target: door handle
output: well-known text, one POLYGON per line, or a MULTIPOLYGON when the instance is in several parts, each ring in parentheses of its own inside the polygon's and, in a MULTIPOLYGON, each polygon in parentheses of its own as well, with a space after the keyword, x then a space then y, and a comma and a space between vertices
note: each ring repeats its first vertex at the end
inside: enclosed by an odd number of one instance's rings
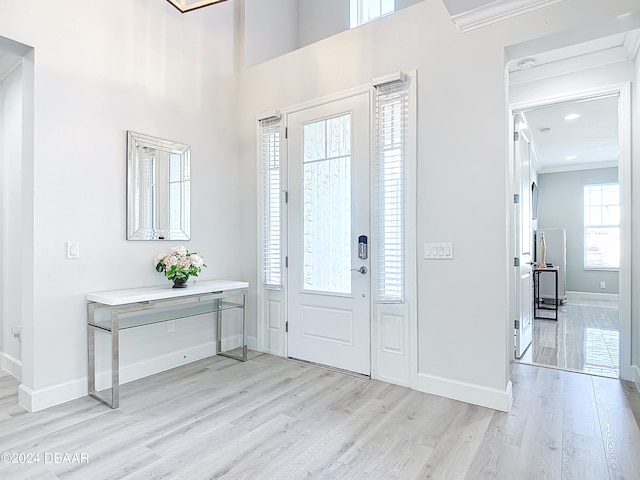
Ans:
POLYGON ((367 267, 365 266, 363 266, 358 269, 351 269, 351 271, 356 271, 362 274, 366 274, 368 271, 367 267))

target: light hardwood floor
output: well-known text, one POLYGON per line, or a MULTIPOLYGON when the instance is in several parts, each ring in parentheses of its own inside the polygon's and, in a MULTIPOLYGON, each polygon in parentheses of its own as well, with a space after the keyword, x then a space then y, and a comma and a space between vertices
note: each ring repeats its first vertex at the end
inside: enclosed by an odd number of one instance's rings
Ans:
POLYGON ((246 364, 217 356, 121 386, 121 407, 114 411, 88 396, 32 415, 17 406, 17 380, 0 371, 0 451, 19 461, 19 456, 40 453, 40 464, 0 464, 1 479, 295 479, 312 478, 350 480, 369 479, 640 479, 640 432, 633 414, 640 417, 640 397, 634 385, 616 380, 514 363, 512 373, 514 405, 508 414, 268 355, 252 353, 246 364), (55 463, 55 454, 78 460, 84 463, 55 463))
MULTIPOLYGON (((559 307, 558 320, 534 319, 533 326, 533 342, 521 360, 521 362, 554 367, 614 378, 618 378, 620 374, 619 365, 619 347, 620 343, 618 325, 618 303, 609 301, 592 301, 580 300, 559 307)), ((546 310, 543 314, 549 315, 553 313, 546 310)))

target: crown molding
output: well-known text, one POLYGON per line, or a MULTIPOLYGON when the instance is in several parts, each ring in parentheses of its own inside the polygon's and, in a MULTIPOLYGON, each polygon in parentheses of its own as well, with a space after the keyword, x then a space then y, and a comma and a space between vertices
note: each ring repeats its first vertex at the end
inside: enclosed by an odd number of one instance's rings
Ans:
POLYGON ((491 25, 499 22, 543 8, 566 1, 567 0, 496 0, 496 1, 469 11, 458 14, 451 17, 453 22, 462 32, 466 32, 491 25))

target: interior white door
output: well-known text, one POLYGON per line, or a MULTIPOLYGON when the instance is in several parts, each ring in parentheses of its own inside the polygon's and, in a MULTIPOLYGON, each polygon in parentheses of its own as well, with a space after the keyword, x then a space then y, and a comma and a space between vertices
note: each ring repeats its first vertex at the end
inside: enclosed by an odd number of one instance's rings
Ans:
POLYGON ((514 161, 514 184, 520 201, 514 205, 515 211, 515 254, 520 263, 516 267, 516 281, 515 290, 516 294, 515 309, 515 358, 521 358, 532 342, 533 330, 533 293, 532 256, 533 241, 532 218, 531 144, 526 131, 526 125, 520 114, 515 114, 514 119, 515 132, 514 145, 515 156, 514 161))
POLYGON ((369 235, 370 96, 366 93, 296 112, 288 115, 289 206, 288 211, 288 356, 294 358, 370 375, 370 259, 359 257, 358 237, 369 235))

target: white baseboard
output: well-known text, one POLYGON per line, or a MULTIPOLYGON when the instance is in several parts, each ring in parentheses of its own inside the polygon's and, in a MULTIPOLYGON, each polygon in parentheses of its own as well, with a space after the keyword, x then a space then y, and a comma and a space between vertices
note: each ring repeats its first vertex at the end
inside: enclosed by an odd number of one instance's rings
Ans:
POLYGON ((591 292, 583 292, 567 291, 566 293, 568 302, 585 301, 591 300, 594 301, 605 301, 618 302, 618 294, 595 293, 591 292))
MULTIPOLYGON (((215 355, 215 342, 209 343, 151 358, 135 364, 120 367, 120 385, 126 383, 215 355)), ((33 390, 23 384, 18 388, 19 404, 32 413, 88 395, 88 384, 87 377, 82 378, 40 389, 33 390)), ((101 372, 96 374, 96 385, 98 390, 106 388, 110 385, 110 372, 101 372)))
POLYGON ((257 337, 249 336, 247 336, 247 347, 249 350, 258 351, 258 344, 257 337))
POLYGON ((634 372, 634 382, 639 392, 640 392, 640 366, 638 365, 633 365, 632 368, 634 372))
POLYGON ((441 377, 420 373, 418 373, 418 379, 417 390, 427 393, 449 398, 484 407, 506 412, 510 410, 513 402, 512 385, 511 381, 509 381, 505 390, 501 390, 464 382, 457 381, 441 377))
POLYGON ((0 369, 4 370, 19 380, 21 380, 22 376, 22 362, 8 354, 0 351, 0 369))
POLYGON ((87 395, 87 380, 85 378, 67 382, 37 390, 32 390, 23 384, 19 385, 18 396, 18 400, 20 405, 30 412, 35 412, 79 398, 87 395))
MULTIPOLYGON (((120 367, 120 385, 184 365, 215 355, 216 347, 214 341, 187 349, 184 349, 141 361, 137 363, 120 367)), ((109 387, 111 382, 110 371, 96 373, 96 389, 99 391, 109 387)), ((85 381, 85 396, 87 393, 86 378, 85 381)), ((225 348, 225 342, 223 341, 223 351, 225 348)))

